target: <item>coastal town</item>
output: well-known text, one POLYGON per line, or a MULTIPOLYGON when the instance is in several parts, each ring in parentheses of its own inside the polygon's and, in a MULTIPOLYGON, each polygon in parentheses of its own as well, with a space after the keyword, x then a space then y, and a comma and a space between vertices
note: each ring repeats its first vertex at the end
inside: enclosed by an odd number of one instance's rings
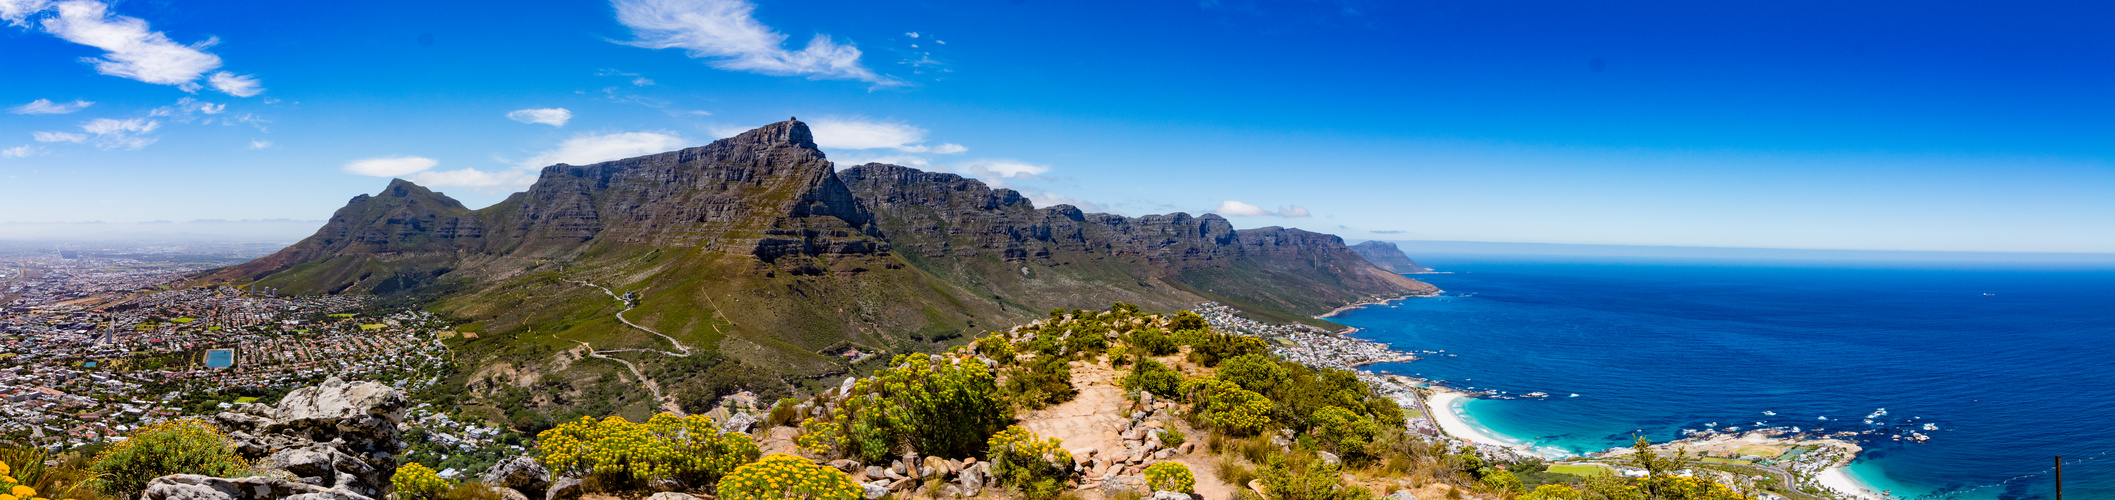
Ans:
POLYGON ((190 273, 224 264, 220 259, 158 261, 57 251, 0 254, 0 362, 0 435, 60 449, 105 441, 139 425, 175 417, 217 411, 332 376, 378 381, 413 390, 433 385, 451 357, 440 339, 446 325, 428 313, 403 312, 377 317, 362 316, 370 305, 365 298, 341 296, 279 297, 274 291, 224 287, 184 288, 176 283, 190 273))

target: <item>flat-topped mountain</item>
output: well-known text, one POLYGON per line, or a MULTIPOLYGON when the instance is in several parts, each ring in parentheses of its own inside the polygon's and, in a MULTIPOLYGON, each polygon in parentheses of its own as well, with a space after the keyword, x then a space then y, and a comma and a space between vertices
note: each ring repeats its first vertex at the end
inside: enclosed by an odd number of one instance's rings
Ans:
MULTIPOLYGON (((476 210, 405 180, 394 180, 380 194, 355 197, 314 235, 271 256, 213 272, 207 282, 255 283, 293 293, 372 293, 453 316, 481 335, 462 350, 484 367, 465 383, 500 372, 544 372, 564 368, 538 359, 544 353, 591 345, 594 350, 671 347, 648 328, 715 357, 683 360, 685 371, 744 378, 738 385, 846 371, 845 350, 896 352, 926 350, 950 338, 1042 316, 1051 308, 1099 308, 1117 300, 1168 311, 1216 300, 1268 317, 1303 320, 1354 301, 1432 291, 1430 286, 1373 266, 1331 235, 1275 227, 1236 231, 1223 217, 1177 214, 1136 217, 1085 213, 1069 205, 1035 208, 1021 194, 962 177, 876 163, 834 172, 803 122, 788 120, 695 148, 583 166, 546 166, 534 185, 494 205, 476 210)), ((723 379, 703 391, 725 391, 734 384, 723 379)))
POLYGON ((1376 266, 1398 273, 1418 273, 1431 272, 1430 268, 1421 265, 1406 256, 1394 243, 1375 240, 1349 246, 1350 249, 1376 266))

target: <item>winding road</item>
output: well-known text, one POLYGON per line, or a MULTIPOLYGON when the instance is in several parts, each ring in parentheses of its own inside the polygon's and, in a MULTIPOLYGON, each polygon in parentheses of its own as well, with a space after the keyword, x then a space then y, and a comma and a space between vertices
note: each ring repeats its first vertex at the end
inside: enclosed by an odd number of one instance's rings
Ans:
POLYGON ((680 353, 647 348, 596 350, 589 342, 567 339, 561 339, 578 343, 587 349, 587 356, 617 362, 627 367, 651 393, 661 410, 678 415, 684 414, 679 405, 671 398, 664 395, 657 382, 646 376, 633 362, 605 355, 609 353, 630 352, 652 352, 673 357, 690 357, 691 349, 672 337, 636 324, 622 316, 637 306, 605 287, 581 280, 568 280, 575 283, 600 289, 617 301, 625 305, 624 309, 614 314, 615 318, 626 325, 661 337, 669 341, 680 353))

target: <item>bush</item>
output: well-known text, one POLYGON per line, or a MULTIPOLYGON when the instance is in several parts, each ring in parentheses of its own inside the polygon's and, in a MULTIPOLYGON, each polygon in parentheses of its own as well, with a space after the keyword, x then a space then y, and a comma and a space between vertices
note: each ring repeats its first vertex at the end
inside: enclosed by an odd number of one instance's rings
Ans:
POLYGON ((435 500, 449 487, 446 481, 440 478, 434 470, 420 463, 413 462, 401 466, 391 479, 393 492, 399 500, 435 500))
POLYGON ((998 484, 1016 489, 1026 498, 1037 499, 1055 498, 1064 492, 1063 484, 1073 460, 1069 452, 1061 447, 1061 442, 1054 438, 1044 439, 1019 426, 1011 426, 991 436, 986 445, 992 463, 991 470, 998 484))
POLYGON ((252 465, 237 455, 223 431, 214 425, 198 419, 181 419, 157 423, 135 430, 128 439, 112 445, 99 454, 90 469, 97 477, 96 488, 111 496, 127 498, 137 496, 153 478, 174 474, 196 474, 220 477, 237 476, 248 472, 252 465))
POLYGON ((794 407, 798 404, 796 400, 789 398, 782 398, 770 409, 765 423, 766 427, 791 426, 796 425, 796 411, 794 407))
POLYGON ((1186 465, 1176 462, 1158 462, 1144 469, 1144 477, 1148 487, 1156 491, 1173 491, 1183 493, 1194 493, 1195 480, 1193 474, 1186 465))
POLYGON ((1181 390, 1183 378, 1180 373, 1156 361, 1149 359, 1142 359, 1133 367, 1131 371, 1121 382, 1125 390, 1144 390, 1157 395, 1172 395, 1181 390))
POLYGON ((1261 393, 1269 393, 1274 390, 1279 382, 1287 378, 1287 372, 1277 359, 1264 354, 1247 354, 1229 358, 1223 361, 1214 374, 1220 378, 1236 384, 1245 389, 1261 393))
MULTIPOLYGON (((11 494, 14 487, 23 486, 34 490, 36 494, 52 498, 72 499, 76 498, 91 499, 97 498, 90 480, 94 475, 77 464, 60 464, 56 467, 45 465, 50 457, 40 449, 0 445, 0 494, 11 494)), ((21 496, 26 500, 37 496, 21 496)))
POLYGON ((1039 354, 1031 360, 1007 370, 1007 379, 1004 390, 1021 409, 1038 409, 1068 401, 1074 398, 1078 392, 1071 382, 1071 373, 1068 360, 1064 357, 1039 354))
POLYGON ((1194 411, 1208 423, 1231 434, 1244 435, 1260 430, 1271 421, 1269 414, 1272 408, 1271 401, 1258 393, 1241 388, 1237 385, 1210 377, 1193 380, 1184 385, 1183 392, 1188 395, 1194 411))
POLYGON ((758 461, 741 466, 719 481, 717 488, 721 500, 768 500, 791 499, 836 500, 861 500, 864 491, 844 473, 836 469, 816 464, 809 460, 785 454, 774 454, 758 461))
POLYGON ((1194 312, 1188 311, 1181 311, 1176 314, 1170 323, 1170 329, 1175 331, 1192 330, 1204 330, 1209 328, 1208 322, 1199 315, 1194 312))
POLYGON ((1494 491, 1514 493, 1524 490, 1521 481, 1509 471, 1492 468, 1487 468, 1477 471, 1480 483, 1494 491))
POLYGON ((986 439, 1012 421, 1012 403, 1002 396, 995 377, 984 363, 964 356, 904 355, 893 359, 892 365, 856 382, 845 402, 843 411, 818 419, 817 425, 838 425, 842 451, 867 462, 879 462, 903 445, 929 455, 948 457, 965 457, 983 455, 986 439))
POLYGON ((1312 419, 1314 423, 1310 434, 1316 438, 1323 447, 1346 456, 1370 457, 1374 455, 1371 447, 1379 428, 1373 421, 1355 413, 1336 406, 1326 406, 1316 413, 1312 419))
POLYGON ((1283 464, 1281 460, 1274 459, 1272 464, 1263 471, 1262 480, 1269 500, 1372 500, 1373 492, 1355 484, 1343 484, 1339 466, 1325 465, 1311 467, 1304 471, 1297 471, 1283 464))
POLYGON ((1218 365, 1222 360, 1245 355, 1267 355, 1267 344, 1262 339, 1213 331, 1200 330, 1191 335, 1192 339, 1183 342, 1193 347, 1189 359, 1203 366, 1210 367, 1218 365))
POLYGON ((994 360, 1002 364, 1010 364, 1014 362, 1017 353, 1011 341, 1000 334, 994 333, 981 338, 974 342, 973 347, 976 352, 986 357, 994 360))
POLYGON ((555 473, 596 478, 606 485, 617 487, 642 486, 652 478, 672 479, 687 485, 710 484, 738 466, 755 460, 760 454, 759 448, 747 434, 723 432, 710 418, 700 415, 681 417, 662 412, 643 424, 634 424, 620 417, 613 416, 597 421, 584 417, 538 434, 537 458, 555 473))
POLYGON ((1179 346, 1172 337, 1163 331, 1151 328, 1143 328, 1130 333, 1128 341, 1133 348, 1132 353, 1144 356, 1163 356, 1176 353, 1179 346))
POLYGON ((1528 493, 1517 498, 1517 500, 1584 500, 1585 496, 1579 491, 1567 485, 1545 484, 1528 493))
POLYGON ((1166 430, 1159 436, 1164 448, 1175 448, 1180 446, 1186 442, 1186 435, 1180 431, 1171 428, 1166 430))

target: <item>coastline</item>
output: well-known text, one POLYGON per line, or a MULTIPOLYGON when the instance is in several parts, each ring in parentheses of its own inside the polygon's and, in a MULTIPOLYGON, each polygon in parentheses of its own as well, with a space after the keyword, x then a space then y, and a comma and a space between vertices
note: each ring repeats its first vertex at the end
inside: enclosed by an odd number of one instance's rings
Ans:
POLYGON ((1816 476, 1816 482, 1823 487, 1832 490, 1843 496, 1861 500, 1885 500, 1886 497, 1878 493, 1878 490, 1858 478, 1848 470, 1848 461, 1825 469, 1816 476))
POLYGON ((1493 431, 1472 424, 1465 419, 1459 406, 1474 398, 1464 393, 1436 386, 1431 388, 1432 394, 1426 401, 1425 407, 1428 415, 1442 432, 1457 439, 1474 444, 1499 448, 1526 455, 1548 458, 1560 458, 1569 454, 1547 450, 1541 450, 1529 445, 1513 441, 1493 431))
POLYGON ((1317 319, 1327 319, 1346 312, 1370 306, 1385 305, 1391 302, 1413 298, 1436 297, 1445 291, 1435 288, 1430 292, 1409 294, 1398 297, 1385 299, 1375 299, 1357 302, 1339 307, 1329 312, 1313 317, 1317 319))

